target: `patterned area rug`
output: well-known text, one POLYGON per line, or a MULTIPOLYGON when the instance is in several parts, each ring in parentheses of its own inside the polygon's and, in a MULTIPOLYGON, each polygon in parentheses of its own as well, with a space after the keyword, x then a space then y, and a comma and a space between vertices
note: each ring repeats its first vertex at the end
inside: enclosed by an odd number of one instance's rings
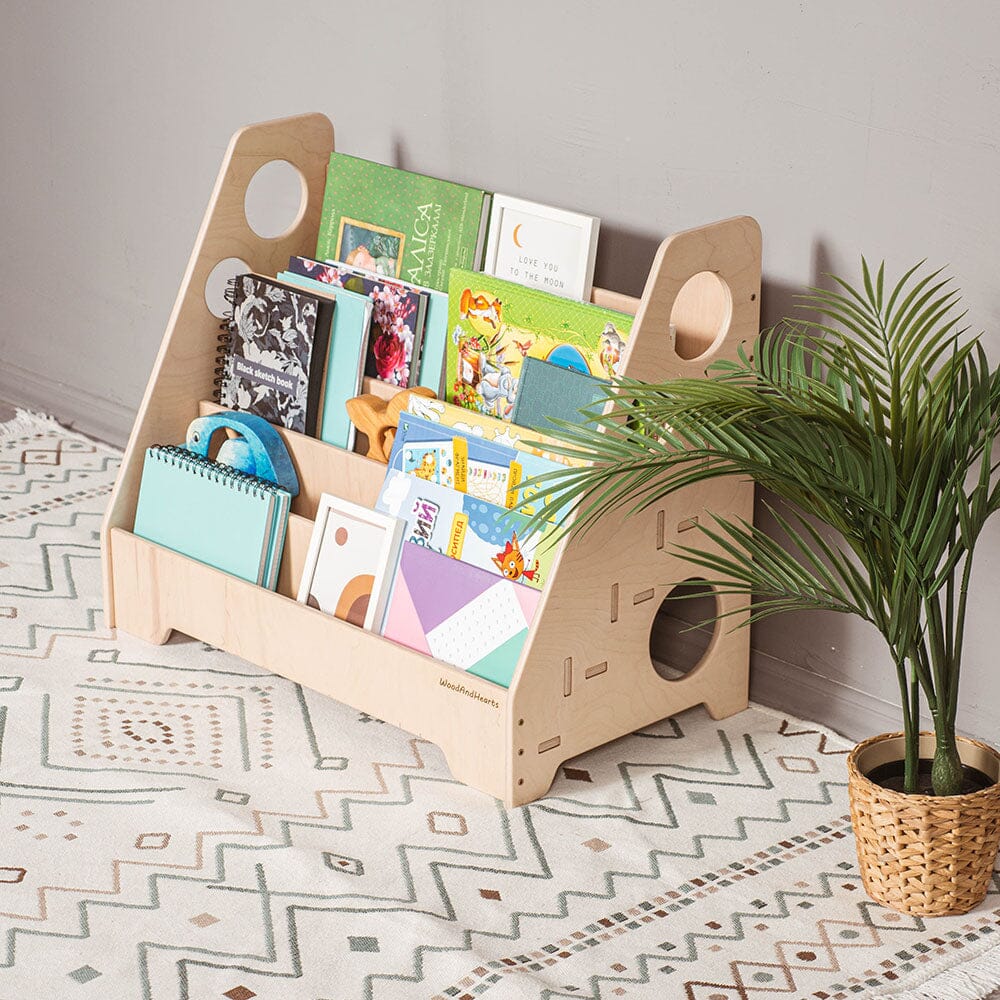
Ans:
POLYGON ((548 799, 514 811, 453 781, 436 747, 183 636, 159 648, 107 630, 102 621, 97 530, 120 456, 48 422, 24 416, 0 429, 0 911, 0 998, 222 1000, 531 998, 712 1000, 984 997, 999 980, 1000 880, 979 910, 964 917, 924 922, 876 906, 861 889, 847 813, 843 741, 811 725, 756 708, 718 724, 698 708, 565 765, 548 799))

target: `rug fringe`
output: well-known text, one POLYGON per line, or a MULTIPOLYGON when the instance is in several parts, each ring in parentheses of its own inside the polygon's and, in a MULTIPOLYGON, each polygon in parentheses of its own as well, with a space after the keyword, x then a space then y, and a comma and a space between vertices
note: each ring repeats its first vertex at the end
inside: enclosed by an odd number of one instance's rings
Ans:
POLYGON ((0 424, 0 441, 10 438, 43 431, 57 430, 68 438, 86 442, 115 455, 122 455, 121 449, 91 437, 78 431, 69 428, 49 414, 18 407, 14 418, 0 424))
POLYGON ((50 415, 17 407, 15 416, 8 421, 0 423, 0 438, 17 436, 39 429, 39 425, 44 425, 47 429, 64 428, 50 415))
POLYGON ((987 1000, 1000 986, 1000 947, 993 947, 988 952, 975 958, 961 962, 942 972, 923 984, 900 993, 884 994, 882 1000, 987 1000))

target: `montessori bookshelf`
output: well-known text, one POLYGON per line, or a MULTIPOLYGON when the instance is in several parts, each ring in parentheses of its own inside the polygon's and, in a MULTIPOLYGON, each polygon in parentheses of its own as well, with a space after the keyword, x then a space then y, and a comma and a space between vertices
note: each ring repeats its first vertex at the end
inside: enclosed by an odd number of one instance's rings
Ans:
MULTIPOLYGON (((675 542, 707 544, 693 527, 709 513, 752 519, 753 483, 733 477, 693 486, 631 518, 613 510, 585 535, 566 537, 560 545, 509 690, 295 602, 320 493, 327 492, 372 508, 384 477, 385 465, 292 432, 281 432, 298 472, 302 491, 294 501, 277 592, 267 591, 142 539, 132 533, 145 448, 154 444, 182 443, 192 418, 219 409, 212 402, 219 322, 206 304, 206 282, 218 262, 236 257, 258 273, 276 274, 293 254, 310 255, 315 248, 333 127, 325 115, 311 114, 247 126, 229 144, 134 426, 101 533, 107 623, 159 645, 176 629, 425 738, 440 747, 455 778, 515 806, 544 796, 563 761, 702 702, 717 720, 748 706, 749 634, 728 619, 717 625, 698 665, 672 680, 655 670, 650 654, 651 629, 666 594, 698 573, 672 550, 675 542), (288 231, 272 240, 257 236, 246 220, 245 190, 258 169, 275 159, 289 162, 301 175, 303 195, 298 215, 288 231)), ((625 375, 647 381, 703 376, 709 360, 735 357, 739 343, 752 341, 759 328, 761 236, 755 220, 742 216, 677 233, 659 244, 641 299, 595 288, 593 302, 636 315, 624 360, 625 375)), ((747 608, 739 596, 715 595, 721 610, 738 614, 747 608)), ((368 381, 364 391, 392 394, 392 387, 368 381)))

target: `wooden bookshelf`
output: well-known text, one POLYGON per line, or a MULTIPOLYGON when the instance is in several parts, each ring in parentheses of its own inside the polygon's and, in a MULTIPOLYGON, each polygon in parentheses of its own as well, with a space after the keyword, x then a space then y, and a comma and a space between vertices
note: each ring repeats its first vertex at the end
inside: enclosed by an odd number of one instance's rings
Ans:
MULTIPOLYGON (((660 603, 674 586, 697 575, 670 547, 706 511, 752 519, 753 484, 733 477, 692 487, 632 518, 609 514, 585 536, 561 541, 511 685, 506 689, 295 602, 319 497, 324 491, 372 507, 386 468, 362 456, 279 428, 299 475, 301 491, 293 504, 277 591, 267 591, 132 535, 143 454, 151 444, 182 442, 191 419, 219 408, 211 402, 219 322, 205 303, 205 283, 217 262, 235 256, 260 273, 278 273, 292 255, 313 253, 334 127, 323 114, 310 114, 248 126, 235 134, 227 150, 144 396, 101 531, 107 623, 158 644, 177 629, 438 744, 456 778, 515 806, 543 796, 563 761, 701 702, 715 719, 731 715, 748 705, 749 630, 717 625, 701 663, 681 678, 668 681, 655 671, 650 656, 650 635, 660 603), (272 160, 287 160, 301 173, 304 193, 298 217, 286 233, 270 240, 255 235, 244 216, 245 191, 256 170, 272 160)), ((625 375, 647 381, 702 376, 708 361, 736 355, 739 344, 755 338, 759 324, 761 235, 754 219, 740 217, 673 234, 660 244, 640 299, 595 287, 592 301, 636 315, 624 360, 625 375)), ((747 611, 745 599, 717 595, 724 610, 747 611)), ((391 396, 392 387, 369 381, 364 390, 391 396)))

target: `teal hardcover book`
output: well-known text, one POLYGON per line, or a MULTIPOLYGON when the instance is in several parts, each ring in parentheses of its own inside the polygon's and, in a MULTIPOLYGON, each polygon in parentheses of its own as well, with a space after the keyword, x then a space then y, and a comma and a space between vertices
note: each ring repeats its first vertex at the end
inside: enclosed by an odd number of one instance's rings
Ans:
POLYGON ((512 423, 547 434, 559 436, 559 427, 552 422, 552 418, 575 424, 584 424, 585 417, 580 411, 608 398, 604 389, 611 383, 579 371, 528 356, 522 363, 519 386, 511 418, 512 423))
POLYGON ((279 280, 335 298, 336 304, 330 336, 330 344, 325 377, 325 390, 318 437, 323 441, 350 450, 354 446, 355 428, 348 416, 345 404, 347 400, 360 394, 372 315, 373 303, 369 296, 338 287, 289 271, 283 271, 278 275, 279 280))
POLYGON ((291 500, 289 492, 270 482, 240 472, 176 446, 154 446, 146 450, 133 534, 269 590, 276 586, 291 500))

